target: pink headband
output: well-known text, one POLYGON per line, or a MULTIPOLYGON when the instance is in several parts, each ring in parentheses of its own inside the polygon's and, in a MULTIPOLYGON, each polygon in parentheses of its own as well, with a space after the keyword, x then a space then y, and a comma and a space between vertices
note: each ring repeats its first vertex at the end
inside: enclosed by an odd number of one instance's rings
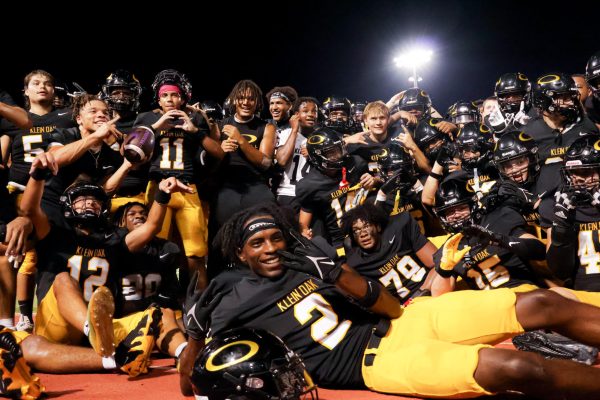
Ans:
POLYGON ((179 86, 166 84, 161 86, 158 93, 159 97, 163 94, 162 93, 169 91, 173 91, 179 93, 181 96, 181 89, 178 87, 179 86))

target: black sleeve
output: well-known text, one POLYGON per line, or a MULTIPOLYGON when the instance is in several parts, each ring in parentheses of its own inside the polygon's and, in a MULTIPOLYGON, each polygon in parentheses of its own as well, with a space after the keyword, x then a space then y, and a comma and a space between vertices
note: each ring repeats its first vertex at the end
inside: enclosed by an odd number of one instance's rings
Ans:
POLYGON ((424 246, 428 243, 428 239, 422 234, 419 226, 415 219, 407 212, 400 215, 404 214, 407 222, 404 226, 404 230, 403 234, 409 239, 412 246, 412 250, 415 252, 419 251, 424 246))
POLYGON ((555 202, 554 196, 548 196, 543 198, 540 204, 539 209, 539 213, 540 217, 539 219, 541 227, 546 229, 551 227, 554 219, 554 214, 553 210, 555 202))
POLYGON ((578 244, 577 233, 574 227, 567 227, 556 224, 552 227, 551 238, 551 242, 548 250, 546 256, 547 263, 550 269, 559 279, 567 281, 572 280, 576 271, 578 264, 578 244))

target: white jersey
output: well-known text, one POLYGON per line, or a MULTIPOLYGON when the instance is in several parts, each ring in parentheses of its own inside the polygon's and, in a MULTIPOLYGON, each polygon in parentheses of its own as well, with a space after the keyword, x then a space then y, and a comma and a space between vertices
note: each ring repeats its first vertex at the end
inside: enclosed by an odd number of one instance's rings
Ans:
MULTIPOLYGON (((301 134, 297 132, 293 155, 283 173, 283 178, 277 190, 277 195, 287 196, 291 196, 295 197, 295 185, 300 180, 308 173, 310 166, 306 157, 305 157, 300 154, 301 146, 306 143, 306 138, 301 134)), ((287 141, 291 133, 291 127, 289 127, 278 133, 276 147, 278 148, 284 145, 287 141)))

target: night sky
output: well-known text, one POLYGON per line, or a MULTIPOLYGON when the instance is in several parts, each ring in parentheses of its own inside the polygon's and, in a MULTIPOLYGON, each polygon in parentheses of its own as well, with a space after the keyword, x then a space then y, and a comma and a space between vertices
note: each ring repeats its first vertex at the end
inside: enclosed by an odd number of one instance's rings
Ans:
POLYGON ((292 85, 302 95, 314 96, 322 100, 331 94, 345 96, 353 100, 388 100, 391 95, 410 86, 407 72, 396 67, 392 61, 398 50, 411 43, 426 43, 434 50, 434 59, 422 72, 421 87, 429 92, 437 109, 444 110, 454 101, 484 98, 492 94, 495 81, 502 73, 521 71, 532 79, 551 70, 583 74, 588 58, 600 49, 599 1, 565 2, 559 7, 528 2, 496 1, 385 1, 365 0, 360 2, 290 1, 268 6, 256 2, 234 7, 232 2, 219 1, 217 5, 206 6, 205 2, 195 2, 195 8, 204 7, 202 12, 194 14, 181 2, 166 2, 163 8, 150 10, 146 5, 135 10, 122 10, 124 2, 116 3, 91 2, 85 7, 95 7, 96 11, 69 21, 65 20, 66 10, 54 8, 50 10, 31 7, 13 15, 3 12, 4 31, 14 33, 3 38, 2 79, 0 83, 19 101, 23 76, 35 67, 45 69, 62 79, 75 81, 91 92, 96 92, 110 71, 117 68, 131 69, 147 88, 157 72, 165 68, 177 68, 191 77, 194 99, 214 99, 222 102, 236 81, 246 78, 255 80, 265 93, 275 85, 292 85), (25 42, 19 33, 29 28, 39 35, 39 40, 25 42), (256 19, 248 15, 259 13, 256 19))

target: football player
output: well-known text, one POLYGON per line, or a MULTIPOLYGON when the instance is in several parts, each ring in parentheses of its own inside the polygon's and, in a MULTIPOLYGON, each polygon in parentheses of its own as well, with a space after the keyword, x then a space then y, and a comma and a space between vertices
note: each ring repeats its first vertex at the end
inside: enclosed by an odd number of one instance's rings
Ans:
POLYGON ((112 322, 115 311, 114 296, 120 296, 119 284, 127 253, 141 251, 160 229, 171 194, 184 191, 189 193, 193 190, 173 177, 161 181, 148 219, 144 225, 131 232, 110 226, 106 220, 110 207, 110 199, 101 187, 89 181, 79 181, 67 188, 60 199, 66 224, 60 225, 50 220, 40 206, 45 181, 51 174, 57 174, 58 164, 51 153, 41 153, 32 163, 31 175, 22 200, 22 210, 31 220, 35 229, 36 247, 39 263, 36 279, 39 303, 34 332, 56 343, 77 344, 86 336, 97 353, 108 359, 114 358, 116 353, 136 351, 136 355, 121 367, 133 376, 147 371, 148 359, 160 322, 160 309, 151 306, 144 311, 112 322), (126 349, 114 348, 121 343, 126 349))
POLYGON ((319 385, 350 388, 363 387, 379 392, 425 397, 451 398, 459 395, 463 397, 512 391, 545 398, 558 395, 584 396, 600 391, 600 371, 595 368, 565 361, 547 360, 537 355, 489 346, 526 330, 549 327, 587 343, 600 346, 600 309, 572 301, 546 290, 518 294, 507 289, 453 292, 437 298, 425 298, 402 309, 398 301, 378 284, 367 280, 348 267, 323 240, 309 241, 296 233, 278 211, 262 207, 240 212, 229 221, 227 232, 237 233, 223 239, 222 246, 228 259, 247 266, 253 273, 219 296, 207 291, 189 314, 190 343, 182 356, 180 376, 185 395, 191 393, 190 378, 194 360, 210 329, 210 335, 217 335, 233 327, 247 326, 271 331, 303 358, 308 371, 319 385))
POLYGON ((152 85, 155 101, 159 104, 159 109, 139 114, 134 125, 150 126, 155 132, 155 147, 150 168, 150 180, 147 191, 148 195, 154 192, 159 182, 169 177, 175 177, 192 188, 191 192, 178 193, 173 196, 167 208, 167 213, 159 237, 167 239, 171 237, 171 227, 174 220, 182 240, 185 254, 187 258, 189 271, 201 271, 205 277, 205 257, 208 251, 207 240, 208 240, 207 215, 197 192, 195 183, 196 158, 201 149, 205 149, 209 156, 217 160, 222 159, 223 153, 218 143, 209 136, 205 120, 198 112, 186 112, 186 104, 190 101, 192 86, 186 76, 175 70, 167 69, 157 74, 152 85))
MULTIPOLYGON (((18 210, 22 193, 29 178, 28 172, 36 155, 47 149, 52 132, 57 128, 71 128, 76 126, 69 110, 56 110, 53 105, 54 91, 54 77, 49 73, 43 70, 34 70, 24 77, 24 87, 25 107, 33 124, 32 128, 24 129, 20 128, 12 123, 5 127, 3 122, 0 130, 10 138, 10 148, 11 166, 9 170, 9 177, 8 188, 14 199, 13 203, 18 210)), ((17 299, 21 315, 17 325, 17 329, 31 331, 33 327, 32 316, 34 290, 33 286, 36 263, 35 251, 31 250, 26 253, 24 263, 20 266, 17 276, 17 299)))
POLYGON ((497 106, 492 108, 484 120, 484 122, 492 131, 497 138, 505 133, 522 129, 522 127, 528 123, 530 119, 537 115, 537 111, 532 106, 532 102, 531 83, 525 74, 518 72, 514 73, 506 73, 501 76, 495 84, 494 93, 497 102, 497 106))
POLYGON ((307 176, 302 179, 296 186, 296 192, 301 208, 299 219, 302 234, 309 238, 313 234, 311 226, 316 220, 323 221, 325 228, 324 234, 342 254, 344 236, 340 228, 342 215, 346 212, 364 201, 369 189, 373 188, 376 182, 373 176, 367 172, 367 167, 360 157, 350 156, 347 152, 346 147, 338 132, 328 127, 323 127, 316 130, 307 140, 307 147, 311 168, 307 176))
POLYGON ((394 296, 404 303, 413 298, 430 293, 430 285, 433 277, 428 277, 434 266, 432 256, 436 250, 435 246, 423 235, 417 222, 406 212, 390 219, 385 211, 370 203, 364 203, 345 214, 342 219, 342 230, 351 240, 352 246, 347 257, 347 263, 359 273, 369 279, 380 283, 394 296))
POLYGON ((296 197, 296 185, 308 172, 310 168, 310 164, 307 159, 308 154, 306 148, 306 138, 312 134, 317 124, 318 106, 318 102, 315 98, 309 97, 300 97, 294 107, 294 114, 290 119, 291 129, 282 131, 278 136, 276 150, 276 160, 277 164, 284 168, 282 179, 277 189, 277 202, 281 205, 290 205, 297 214, 300 210, 300 205, 296 197))
POLYGON ((588 117, 600 128, 600 51, 591 56, 586 65, 585 78, 590 88, 592 95, 587 98, 584 104, 585 109, 588 117))

